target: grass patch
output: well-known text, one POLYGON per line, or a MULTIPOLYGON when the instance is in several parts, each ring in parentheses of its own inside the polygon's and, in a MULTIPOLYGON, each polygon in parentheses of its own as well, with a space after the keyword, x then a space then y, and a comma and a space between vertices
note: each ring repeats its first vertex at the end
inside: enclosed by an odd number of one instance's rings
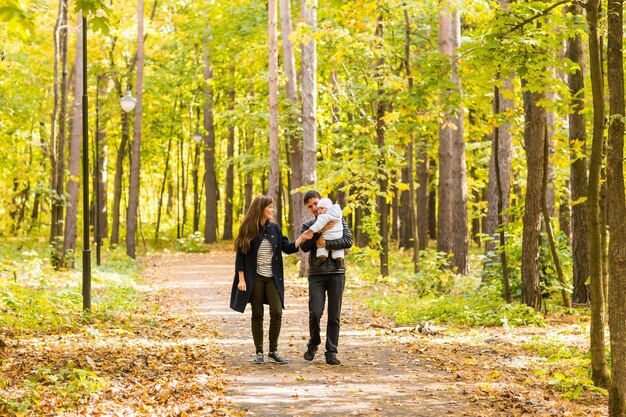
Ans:
POLYGON ((499 283, 483 284, 478 274, 459 275, 450 270, 448 266, 448 257, 431 249, 422 252, 420 259, 420 272, 414 273, 410 253, 401 250, 390 254, 390 264, 394 266, 391 277, 378 276, 376 259, 372 250, 356 248, 352 255, 365 296, 365 302, 367 306, 392 318, 400 325, 414 325, 420 322, 429 321, 459 325, 480 326, 510 326, 545 325, 544 317, 533 309, 523 304, 515 303, 509 304, 503 300, 499 283))

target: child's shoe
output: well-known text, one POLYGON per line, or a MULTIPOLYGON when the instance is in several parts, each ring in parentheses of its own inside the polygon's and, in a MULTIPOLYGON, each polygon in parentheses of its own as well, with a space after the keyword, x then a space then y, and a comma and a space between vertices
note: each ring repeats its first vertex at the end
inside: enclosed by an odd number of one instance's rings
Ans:
POLYGON ((319 266, 324 264, 327 260, 327 256, 318 256, 316 259, 316 265, 318 265, 319 266))

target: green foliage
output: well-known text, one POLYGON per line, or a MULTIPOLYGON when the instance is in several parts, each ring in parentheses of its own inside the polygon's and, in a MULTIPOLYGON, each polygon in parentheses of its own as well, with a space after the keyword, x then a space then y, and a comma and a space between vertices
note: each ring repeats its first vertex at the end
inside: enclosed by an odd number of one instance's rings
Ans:
MULTIPOLYGON (((81 287, 82 283, 82 271, 55 271, 42 257, 42 243, 34 245, 41 250, 24 250, 17 252, 15 245, 3 245, 0 255, 0 329, 6 333, 33 332, 37 331, 50 332, 58 332, 72 329, 83 320, 81 287)), ((94 266, 92 270, 92 320, 108 319, 137 302, 137 292, 134 281, 136 273, 136 265, 124 255, 124 259, 114 255, 111 260, 107 260, 102 268, 94 266)), ((24 242, 25 247, 33 242, 24 242)))
POLYGON ((391 254, 391 262, 394 266, 392 275, 384 279, 376 275, 375 254, 370 250, 355 249, 351 254, 359 271, 359 276, 368 283, 367 305, 373 309, 393 318, 400 324, 411 325, 428 320, 433 322, 475 326, 508 326, 541 325, 545 323, 542 315, 533 309, 523 304, 509 304, 502 300, 500 283, 482 284, 480 278, 473 276, 464 277, 453 273, 449 268, 447 255, 439 253, 431 249, 422 252, 420 258, 420 273, 412 273, 411 257, 402 251, 391 254))
POLYGON ((176 250, 189 253, 205 253, 209 251, 209 247, 204 243, 203 235, 199 232, 195 232, 184 238, 178 239, 174 246, 176 250))
POLYGON ((595 386, 589 376, 590 360, 590 355, 587 347, 578 347, 569 345, 565 342, 554 337, 547 338, 543 337, 534 337, 531 342, 524 343, 523 347, 536 355, 546 359, 545 364, 534 370, 535 373, 547 379, 550 386, 561 394, 566 399, 576 399, 585 391, 599 394, 606 397, 608 393, 605 389, 595 386))

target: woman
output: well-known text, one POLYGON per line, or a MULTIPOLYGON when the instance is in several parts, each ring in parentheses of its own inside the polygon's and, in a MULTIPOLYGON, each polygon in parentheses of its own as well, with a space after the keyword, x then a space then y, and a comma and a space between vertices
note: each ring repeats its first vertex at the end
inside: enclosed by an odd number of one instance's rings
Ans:
POLYGON ((271 222, 275 210, 272 198, 262 195, 254 199, 240 226, 238 235, 235 240, 236 260, 236 270, 231 293, 230 308, 243 313, 247 303, 250 303, 252 311, 251 323, 252 333, 256 350, 256 355, 253 362, 259 364, 264 363, 263 342, 263 326, 264 304, 269 304, 270 310, 269 345, 269 352, 268 357, 281 364, 286 363, 285 359, 277 354, 277 344, 281 326, 282 312, 284 305, 284 290, 283 265, 281 251, 287 254, 296 253, 300 244, 305 239, 301 234, 295 242, 289 242, 288 238, 282 235, 281 229, 278 224, 271 222))

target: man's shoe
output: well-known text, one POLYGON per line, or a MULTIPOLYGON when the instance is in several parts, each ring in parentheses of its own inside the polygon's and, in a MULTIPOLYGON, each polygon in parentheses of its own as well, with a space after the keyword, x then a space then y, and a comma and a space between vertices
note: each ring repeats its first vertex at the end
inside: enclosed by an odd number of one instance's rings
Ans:
POLYGON ((317 351, 317 347, 313 348, 310 348, 310 346, 304 354, 304 359, 308 361, 312 361, 314 358, 317 351))
POLYGON ((337 359, 336 354, 326 354, 326 363, 330 365, 339 365, 342 363, 337 359))
POLYGON ((262 352, 258 352, 260 353, 257 353, 253 360, 253 363, 258 364, 262 364, 266 361, 264 359, 264 355, 262 352))
POLYGON ((268 354, 268 358, 270 358, 274 360, 276 362, 280 364, 286 364, 287 362, 283 357, 279 356, 277 352, 271 352, 268 354))
POLYGON ((318 265, 319 266, 324 264, 327 260, 327 256, 318 256, 316 259, 316 265, 318 265))
POLYGON ((345 267, 344 258, 338 258, 336 259, 335 260, 336 268, 339 269, 345 269, 345 267))

